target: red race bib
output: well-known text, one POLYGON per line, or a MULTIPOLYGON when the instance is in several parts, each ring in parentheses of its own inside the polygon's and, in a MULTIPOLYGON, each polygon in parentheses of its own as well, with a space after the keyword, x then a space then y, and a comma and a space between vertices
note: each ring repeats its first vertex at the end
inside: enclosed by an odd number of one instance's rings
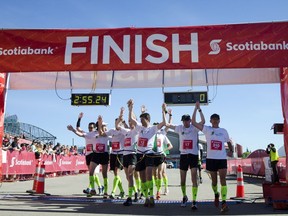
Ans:
POLYGON ((161 147, 161 139, 157 139, 157 147, 161 147))
POLYGON ((87 144, 86 147, 86 151, 89 152, 93 151, 93 144, 87 144))
POLYGON ((120 148, 120 142, 112 142, 112 150, 119 150, 120 148))
POLYGON ((103 153, 101 152, 105 152, 105 144, 103 144, 97 143, 96 146, 96 152, 103 153))
POLYGON ((148 143, 148 139, 146 138, 139 138, 138 141, 138 146, 141 147, 147 147, 148 143))
POLYGON ((132 146, 131 145, 131 138, 125 138, 124 145, 126 147, 132 146))
POLYGON ((222 142, 220 141, 215 140, 211 140, 211 150, 217 150, 221 151, 222 149, 222 142))
POLYGON ((191 140, 183 140, 183 149, 193 149, 193 141, 191 140))

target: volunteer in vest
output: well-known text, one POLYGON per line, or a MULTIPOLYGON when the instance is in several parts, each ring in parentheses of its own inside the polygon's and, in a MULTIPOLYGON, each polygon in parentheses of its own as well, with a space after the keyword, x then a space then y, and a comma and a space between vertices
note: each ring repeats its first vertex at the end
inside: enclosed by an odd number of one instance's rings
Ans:
POLYGON ((207 126, 196 122, 196 115, 197 111, 203 116, 202 110, 201 110, 199 101, 197 102, 193 113, 192 120, 192 124, 197 128, 203 132, 206 138, 207 144, 206 170, 210 172, 212 183, 212 188, 214 192, 215 198, 214 203, 217 208, 219 205, 219 195, 217 183, 217 173, 219 173, 221 188, 221 199, 222 197, 221 211, 222 213, 228 211, 228 207, 226 202, 227 196, 227 186, 226 182, 227 168, 227 155, 225 147, 225 143, 227 143, 230 151, 233 152, 233 147, 226 129, 219 127, 220 119, 220 115, 216 114, 211 115, 210 120, 211 126, 207 126))
POLYGON ((68 124, 67 129, 75 133, 77 136, 82 137, 85 139, 86 150, 85 154, 86 164, 88 166, 89 174, 89 185, 87 189, 83 190, 83 193, 86 193, 88 197, 95 195, 96 195, 95 186, 95 181, 98 187, 99 193, 100 196, 103 192, 104 186, 101 185, 99 177, 95 172, 97 166, 96 161, 95 154, 93 151, 93 145, 95 145, 96 140, 96 136, 99 136, 98 131, 95 131, 96 127, 95 123, 91 121, 88 125, 88 129, 89 131, 88 133, 82 130, 80 127, 81 120, 83 116, 83 113, 81 112, 78 117, 77 123, 76 125, 76 129, 72 128, 74 127, 68 124))
POLYGON ((102 118, 103 117, 99 116, 97 121, 96 126, 98 129, 100 135, 96 137, 96 143, 94 147, 94 151, 95 153, 97 166, 100 165, 101 165, 102 169, 102 175, 104 183, 104 191, 103 198, 106 199, 109 197, 108 194, 108 171, 109 157, 110 149, 109 145, 110 139, 108 136, 102 136, 103 132, 107 131, 107 124, 103 122, 102 118))
MULTIPOLYGON (((182 207, 186 207, 188 200, 186 189, 186 178, 188 169, 190 169, 192 178, 192 203, 191 210, 197 210, 197 199, 198 187, 197 180, 198 158, 198 134, 199 130, 191 124, 191 118, 189 114, 186 114, 181 117, 182 125, 175 126, 171 124, 167 124, 167 127, 172 129, 179 134, 179 139, 180 143, 179 147, 180 153, 180 172, 181 188, 183 197, 181 205, 182 207)), ((200 113, 201 121, 198 123, 201 125, 205 123, 205 119, 202 113, 200 113)))
MULTIPOLYGON (((136 171, 140 171, 140 177, 142 182, 141 185, 143 189, 144 195, 146 197, 144 205, 146 207, 154 207, 155 205, 153 189, 152 173, 154 164, 154 158, 155 156, 153 150, 154 145, 155 141, 155 135, 159 129, 160 129, 165 125, 164 120, 159 124, 151 127, 150 120, 150 113, 145 113, 141 114, 140 117, 141 123, 137 122, 133 115, 133 107, 134 103, 132 99, 127 102, 129 110, 129 121, 135 126, 135 130, 138 132, 137 153, 137 158, 136 171), (148 193, 150 195, 150 199, 149 197, 148 193)), ((163 111, 163 105, 162 107, 162 113, 163 111)))
POLYGON ((134 202, 138 202, 138 191, 136 186, 134 183, 134 178, 133 178, 137 159, 136 156, 136 152, 138 136, 138 132, 135 130, 135 126, 129 121, 129 128, 125 127, 124 128, 124 124, 119 124, 124 121, 124 108, 122 107, 120 111, 119 120, 120 118, 120 120, 116 126, 117 129, 123 134, 125 138, 124 140, 123 157, 123 163, 124 169, 128 183, 128 197, 124 203, 122 204, 125 206, 131 206, 132 204, 132 196, 134 190, 134 202))
MULTIPOLYGON (((120 130, 116 128, 116 125, 119 123, 123 124, 122 123, 118 117, 117 119, 115 119, 115 129, 111 129, 107 132, 103 131, 100 132, 101 136, 108 137, 111 139, 111 143, 110 162, 110 170, 112 170, 114 175, 113 186, 112 191, 109 197, 111 199, 115 199, 115 192, 117 188, 118 187, 120 191, 120 194, 118 198, 124 198, 125 195, 122 184, 122 181, 119 175, 120 170, 124 169, 123 168, 123 154, 124 140, 124 136, 120 131, 120 130)), ((104 122, 103 121, 102 117, 100 117, 102 122, 104 122)))
POLYGON ((267 146, 266 151, 266 153, 269 154, 270 158, 270 162, 272 169, 273 175, 272 182, 275 183, 279 183, 279 179, 277 165, 279 158, 278 152, 273 143, 271 143, 267 146))

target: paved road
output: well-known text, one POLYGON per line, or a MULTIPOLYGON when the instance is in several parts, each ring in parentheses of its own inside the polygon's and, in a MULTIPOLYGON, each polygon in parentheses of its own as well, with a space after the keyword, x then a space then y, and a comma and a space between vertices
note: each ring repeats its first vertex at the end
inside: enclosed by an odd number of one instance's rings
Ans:
MULTIPOLYGON (((110 214, 127 215, 215 215, 219 214, 219 209, 215 208, 213 201, 213 195, 211 187, 211 182, 207 174, 203 172, 203 184, 200 185, 198 193, 198 211, 192 211, 189 204, 186 208, 180 207, 180 203, 182 196, 179 181, 179 169, 168 169, 167 171, 169 178, 169 192, 168 196, 162 196, 154 208, 145 208, 142 201, 135 203, 129 207, 122 206, 123 200, 104 200, 100 197, 86 198, 82 191, 88 184, 88 179, 87 174, 50 178, 45 178, 45 192, 50 193, 50 196, 43 195, 39 196, 26 194, 26 191, 32 188, 33 181, 18 182, 10 183, 2 183, 0 190, 0 207, 1 215, 39 215, 43 216, 50 215, 110 215, 110 214)), ((237 183, 236 176, 227 176, 229 203, 230 210, 227 215, 266 215, 287 214, 286 210, 274 210, 272 206, 268 206, 264 202, 262 190, 262 185, 263 179, 255 178, 250 178, 244 175, 245 196, 243 200, 235 199, 237 183)), ((191 198, 191 184, 190 173, 187 177, 188 188, 187 189, 188 197, 191 198)), ((109 191, 111 191, 113 179, 113 174, 109 172, 109 191)), ((124 188, 127 188, 127 184, 122 171, 121 176, 124 184, 124 188)))

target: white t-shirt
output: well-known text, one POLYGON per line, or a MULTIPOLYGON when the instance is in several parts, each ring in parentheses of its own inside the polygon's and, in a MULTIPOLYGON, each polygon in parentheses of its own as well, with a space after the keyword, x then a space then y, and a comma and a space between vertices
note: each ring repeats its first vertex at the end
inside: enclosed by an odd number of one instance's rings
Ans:
POLYGON ((138 137, 138 132, 134 129, 129 129, 122 127, 120 127, 120 131, 124 136, 125 137, 124 142, 124 150, 123 155, 133 154, 137 153, 136 152, 138 137))
POLYGON ((175 132, 179 134, 179 142, 180 140, 179 146, 180 154, 189 154, 198 155, 198 134, 199 130, 191 124, 190 125, 188 128, 184 127, 184 125, 179 125, 175 127, 175 132))
POLYGON ((164 147, 168 145, 169 143, 170 145, 170 141, 167 137, 162 131, 158 131, 158 133, 154 136, 157 136, 157 146, 155 154, 163 154, 164 152, 164 147))
POLYGON ((158 130, 157 125, 151 126, 149 125, 147 128, 141 125, 137 124, 135 128, 135 129, 138 133, 137 152, 142 154, 146 153, 154 153, 152 149, 153 149, 154 144, 155 140, 155 136, 154 136, 157 132, 158 130))
POLYGON ((214 128, 210 126, 206 126, 204 125, 202 132, 204 133, 206 138, 207 144, 207 158, 210 159, 227 159, 227 156, 225 147, 225 143, 229 141, 229 136, 227 131, 223 128, 214 128))
POLYGON ((87 156, 88 155, 92 153, 93 153, 94 148, 96 144, 96 137, 99 135, 97 131, 92 131, 90 132, 84 132, 83 134, 85 139, 86 151, 85 155, 87 156))
POLYGON ((97 153, 103 153, 108 152, 109 154, 109 142, 110 138, 107 136, 98 136, 97 135, 96 140, 95 146, 92 147, 94 147, 94 151, 97 153))
POLYGON ((111 154, 116 154, 123 153, 124 143, 124 138, 125 138, 123 134, 122 134, 120 130, 112 129, 110 129, 107 133, 106 131, 106 135, 112 137, 111 143, 112 141, 112 145, 111 148, 112 146, 111 154))

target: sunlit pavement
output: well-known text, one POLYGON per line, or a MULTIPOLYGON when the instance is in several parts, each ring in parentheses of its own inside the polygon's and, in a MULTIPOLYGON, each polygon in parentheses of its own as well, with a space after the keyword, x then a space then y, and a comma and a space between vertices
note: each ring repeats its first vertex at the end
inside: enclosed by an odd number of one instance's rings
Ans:
MULTIPOLYGON (((203 184, 200 184, 198 192, 198 210, 191 210, 191 197, 192 192, 191 181, 191 173, 187 174, 187 195, 189 200, 186 208, 180 206, 182 198, 181 190, 179 182, 180 175, 178 169, 168 169, 167 173, 169 177, 169 194, 166 196, 162 194, 160 200, 155 200, 155 208, 148 208, 143 206, 144 200, 140 200, 129 207, 123 206, 124 199, 103 199, 102 196, 95 196, 88 198, 81 191, 88 186, 88 174, 75 175, 45 179, 45 192, 51 195, 31 195, 25 192, 33 187, 33 181, 7 183, 3 183, 0 189, 0 207, 1 215, 61 215, 65 214, 82 215, 107 215, 111 214, 132 215, 212 215, 220 214, 220 209, 215 207, 213 201, 214 197, 211 187, 211 181, 206 173, 202 171, 203 184)), ((235 197, 237 184, 236 180, 236 176, 227 176, 228 194, 228 198, 227 202, 230 210, 225 215, 264 215, 287 214, 286 210, 274 210, 272 206, 266 205, 263 198, 262 186, 263 178, 251 178, 244 175, 244 186, 245 194, 244 198, 235 197)), ((108 191, 111 192, 113 179, 113 174, 109 172, 109 187, 108 191)), ((121 175, 124 190, 127 189, 127 183, 122 170, 121 175)))

